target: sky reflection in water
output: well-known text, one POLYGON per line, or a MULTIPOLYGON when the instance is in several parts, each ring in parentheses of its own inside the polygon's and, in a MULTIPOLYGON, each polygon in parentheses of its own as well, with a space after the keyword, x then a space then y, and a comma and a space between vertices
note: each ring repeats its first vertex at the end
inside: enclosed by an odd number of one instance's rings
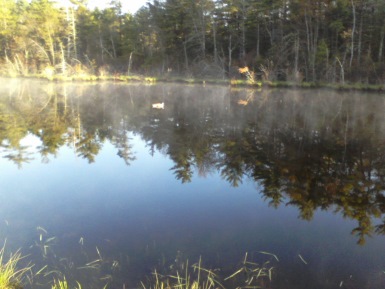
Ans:
MULTIPOLYGON (((342 283, 347 288, 353 284, 362 288, 381 288, 384 281, 385 257, 384 236, 376 234, 370 239, 365 234, 366 246, 356 245, 358 237, 350 235, 358 222, 333 211, 341 204, 339 198, 324 212, 316 203, 313 217, 306 221, 300 218, 301 198, 295 199, 298 194, 307 194, 300 185, 291 194, 293 184, 298 184, 302 173, 293 173, 303 160, 304 174, 325 169, 319 162, 329 157, 327 172, 334 171, 337 161, 347 167, 333 173, 336 180, 354 170, 355 146, 367 145, 362 162, 372 162, 374 167, 368 180, 373 180, 373 186, 379 186, 382 174, 375 165, 382 160, 381 152, 368 149, 384 140, 383 119, 370 109, 374 107, 380 110, 384 105, 381 96, 346 95, 315 91, 309 92, 281 91, 267 93, 214 87, 152 86, 63 85, 53 86, 41 84, 48 100, 29 101, 22 107, 25 95, 3 91, 1 113, 21 115, 21 111, 39 111, 43 104, 48 103, 41 112, 50 115, 56 109, 55 119, 68 122, 61 138, 66 140, 52 152, 41 157, 43 133, 53 127, 37 120, 38 116, 24 115, 26 131, 22 138, 31 153, 31 160, 18 166, 4 158, 0 159, 0 238, 15 248, 29 248, 39 237, 38 225, 44 228, 49 236, 57 237, 54 251, 79 263, 84 262, 78 255, 81 237, 87 254, 94 255, 97 246, 107 260, 120 260, 120 272, 109 272, 120 281, 133 284, 159 266, 168 267, 174 263, 176 256, 197 260, 200 255, 209 264, 229 272, 241 261, 244 253, 264 251, 276 254, 280 259, 272 288, 336 288, 342 283), (258 167, 276 173, 282 188, 281 204, 276 208, 269 206, 270 199, 265 187, 272 179, 259 173, 258 167), (90 133, 101 148, 91 157, 78 148, 90 133), (117 144, 117 136, 127 136, 130 157, 128 166, 118 154, 121 143, 117 144), (69 118, 80 115, 81 129, 72 143, 68 131, 75 131, 78 120, 69 118), (374 128, 364 139, 353 138, 363 127, 374 128), (166 110, 152 110, 150 103, 165 100, 166 110), (253 99, 247 107, 237 105, 237 99, 253 99), (333 150, 338 156, 340 147, 347 155, 333 159, 333 150), (292 167, 285 164, 284 153, 294 162, 292 167), (304 161, 310 153, 313 148, 312 160, 316 165, 304 161), (250 148, 250 135, 254 135, 256 146, 250 148), (257 167, 250 170, 248 160, 252 158, 257 167), (345 128, 330 120, 331 115, 335 116, 345 128), (229 170, 236 171, 241 167, 239 176, 230 175, 229 170), (68 108, 59 105, 65 96, 68 108), (192 145, 186 152, 179 146, 192 145), (272 140, 279 142, 266 146, 272 140)), ((338 193, 328 178, 322 174, 313 189, 318 190, 322 187, 326 194, 338 193)), ((12 135, 2 131, 2 157, 17 149, 11 145, 12 135)), ((33 88, 29 82, 18 85, 33 88)))

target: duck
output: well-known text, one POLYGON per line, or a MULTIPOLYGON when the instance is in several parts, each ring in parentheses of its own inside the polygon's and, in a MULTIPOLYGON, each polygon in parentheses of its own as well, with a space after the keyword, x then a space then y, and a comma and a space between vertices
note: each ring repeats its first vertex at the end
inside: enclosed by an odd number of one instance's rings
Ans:
POLYGON ((159 109, 164 109, 164 102, 160 103, 156 103, 152 104, 152 108, 159 109))

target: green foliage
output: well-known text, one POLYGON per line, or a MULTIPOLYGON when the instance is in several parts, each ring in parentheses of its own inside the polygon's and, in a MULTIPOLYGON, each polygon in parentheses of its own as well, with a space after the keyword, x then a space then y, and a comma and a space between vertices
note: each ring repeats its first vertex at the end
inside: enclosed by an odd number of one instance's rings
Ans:
POLYGON ((315 58, 316 56, 315 63, 316 61, 317 70, 320 71, 325 70, 326 66, 327 68, 327 64, 329 57, 329 50, 326 42, 323 38, 318 44, 316 55, 315 58))

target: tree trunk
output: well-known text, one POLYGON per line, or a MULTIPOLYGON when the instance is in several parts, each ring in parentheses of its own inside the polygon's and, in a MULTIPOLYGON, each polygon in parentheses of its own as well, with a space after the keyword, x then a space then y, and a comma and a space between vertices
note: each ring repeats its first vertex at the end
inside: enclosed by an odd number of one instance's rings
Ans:
POLYGON ((353 0, 351 0, 352 7, 353 19, 352 29, 351 36, 351 46, 349 66, 350 68, 352 65, 354 54, 354 37, 356 26, 356 14, 355 5, 353 0))
POLYGON ((242 19, 241 24, 242 35, 242 39, 240 53, 240 59, 244 61, 246 53, 246 47, 245 49, 246 44, 246 40, 245 25, 245 11, 246 9, 245 4, 245 0, 242 0, 242 10, 241 15, 242 19))
POLYGON ((132 63, 132 58, 133 52, 131 52, 129 58, 128 68, 127 75, 130 75, 132 63))
POLYGON ((312 22, 311 17, 308 16, 306 8, 305 10, 305 19, 306 31, 307 37, 306 35, 307 43, 307 50, 308 56, 309 68, 311 72, 312 81, 315 81, 316 79, 315 64, 317 51, 318 41, 319 22, 317 19, 315 25, 312 24, 312 22))
POLYGON ((319 27, 319 23, 317 19, 315 29, 313 36, 313 45, 312 50, 313 48, 312 63, 312 67, 313 81, 316 81, 316 72, 315 70, 316 58, 318 47, 318 41, 319 27))
POLYGON ((338 57, 336 59, 340 66, 340 77, 341 77, 340 81, 343 85, 345 82, 344 75, 344 71, 343 62, 342 64, 338 57))
POLYGON ((61 65, 62 75, 66 75, 66 64, 64 50, 62 42, 59 42, 61 53, 61 65))
MULTIPOLYGON (((306 33, 307 49, 307 53, 308 57, 307 58, 311 66, 312 60, 311 62, 310 58, 312 54, 311 53, 311 37, 310 33, 311 33, 309 26, 307 12, 305 8, 305 19, 306 33)), ((306 69, 306 79, 308 79, 308 72, 306 69)))
POLYGON ((56 63, 55 58, 55 54, 54 43, 51 35, 49 35, 49 47, 52 59, 52 65, 54 68, 56 63))
POLYGON ((381 30, 381 33, 379 46, 378 57, 378 61, 381 62, 382 60, 383 54, 383 50, 385 34, 385 22, 381 30))
POLYGON ((204 12, 202 7, 201 12, 202 23, 201 28, 201 38, 202 36, 201 43, 201 47, 203 59, 206 59, 206 22, 204 12))
POLYGON ((187 48, 187 41, 184 41, 183 44, 184 55, 185 61, 185 70, 188 71, 189 67, 188 57, 187 48))
POLYGON ((102 37, 100 29, 100 24, 99 26, 99 43, 101 51, 102 64, 103 62, 104 64, 104 50, 102 37))
POLYGON ((295 80, 298 81, 299 81, 299 72, 298 68, 299 56, 299 32, 297 32, 297 33, 294 45, 295 55, 294 72, 295 80))
POLYGON ((74 9, 72 8, 71 7, 72 23, 72 34, 73 40, 74 54, 74 58, 76 59, 78 58, 77 45, 77 35, 76 22, 74 13, 74 9))
POLYGON ((230 74, 230 70, 232 61, 232 36, 230 35, 229 39, 228 54, 228 66, 229 72, 230 74))
POLYGON ((213 20, 213 40, 214 44, 213 42, 214 48, 214 62, 217 63, 218 59, 217 40, 216 42, 216 22, 217 21, 213 20))
POLYGON ((260 56, 260 26, 258 22, 257 27, 257 42, 256 47, 257 45, 256 50, 257 58, 261 57, 260 56))
POLYGON ((112 33, 110 33, 110 39, 113 51, 114 60, 115 58, 116 60, 117 56, 116 51, 115 44, 112 33))
POLYGON ((357 65, 360 65, 362 50, 362 39, 363 21, 363 12, 361 12, 360 22, 359 31, 358 40, 357 61, 357 65))

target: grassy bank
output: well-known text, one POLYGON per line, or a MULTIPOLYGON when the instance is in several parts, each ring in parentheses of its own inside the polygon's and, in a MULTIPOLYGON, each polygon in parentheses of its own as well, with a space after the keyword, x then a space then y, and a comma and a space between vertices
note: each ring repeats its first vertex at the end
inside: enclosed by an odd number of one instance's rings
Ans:
POLYGON ((359 91, 376 92, 381 93, 385 92, 385 84, 344 83, 346 84, 336 83, 304 82, 278 81, 263 81, 247 79, 225 79, 203 78, 173 77, 134 75, 123 75, 119 74, 113 75, 95 75, 81 73, 83 74, 75 74, 70 76, 38 74, 39 75, 18 76, 2 75, 2 77, 36 79, 42 79, 57 82, 110 82, 133 83, 144 83, 148 84, 157 83, 179 83, 183 84, 216 85, 224 85, 234 87, 261 88, 276 88, 299 89, 321 89, 319 88, 347 91, 359 91))

